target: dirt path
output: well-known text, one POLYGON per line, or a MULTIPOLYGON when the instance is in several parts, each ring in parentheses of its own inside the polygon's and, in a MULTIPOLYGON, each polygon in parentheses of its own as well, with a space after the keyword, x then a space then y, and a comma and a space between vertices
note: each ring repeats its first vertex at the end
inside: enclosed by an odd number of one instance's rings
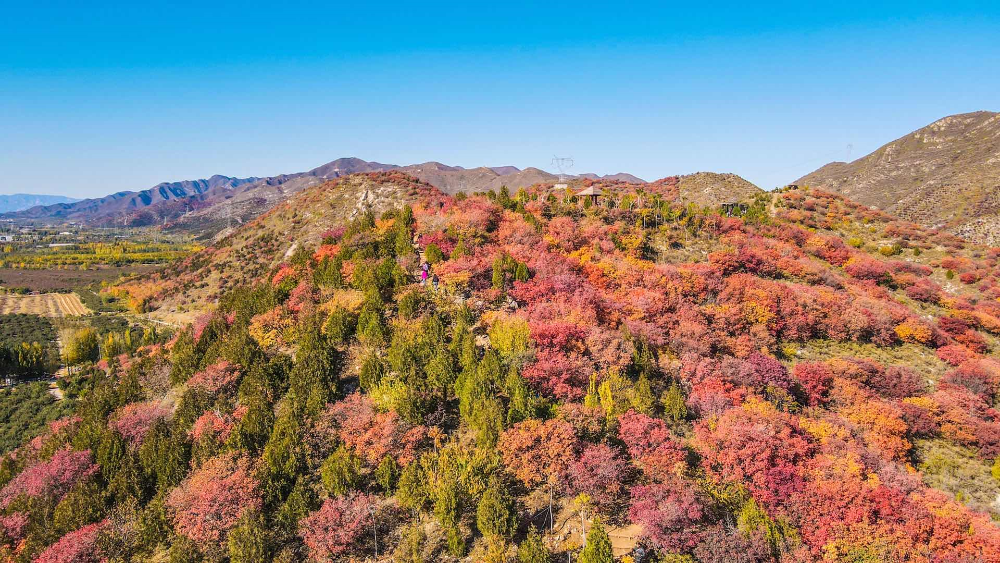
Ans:
POLYGON ((640 526, 634 524, 620 528, 608 529, 608 535, 612 544, 613 553, 615 557, 621 557, 630 553, 637 545, 643 531, 640 526))
POLYGON ((60 360, 60 364, 52 379, 49 382, 48 392, 58 400, 62 400, 64 397, 62 390, 58 387, 57 383, 59 379, 68 375, 68 367, 61 361, 64 356, 64 345, 61 339, 57 337, 55 341, 57 345, 60 360))

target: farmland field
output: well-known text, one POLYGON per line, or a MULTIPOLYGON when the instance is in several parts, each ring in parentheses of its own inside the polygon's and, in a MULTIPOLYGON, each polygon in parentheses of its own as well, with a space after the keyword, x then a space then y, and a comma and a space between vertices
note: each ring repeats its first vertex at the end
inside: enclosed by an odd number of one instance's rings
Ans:
POLYGON ((0 268, 0 285, 10 288, 22 288, 29 291, 47 291, 71 289, 105 281, 112 282, 124 275, 145 273, 157 269, 160 265, 136 264, 132 264, 124 266, 108 266, 102 265, 86 270, 82 270, 75 268, 22 269, 8 268, 0 268))
POLYGON ((27 295, 4 294, 0 295, 0 314, 14 314, 18 313, 38 315, 48 317, 59 317, 85 315, 91 312, 83 304, 76 293, 46 293, 45 294, 27 295))

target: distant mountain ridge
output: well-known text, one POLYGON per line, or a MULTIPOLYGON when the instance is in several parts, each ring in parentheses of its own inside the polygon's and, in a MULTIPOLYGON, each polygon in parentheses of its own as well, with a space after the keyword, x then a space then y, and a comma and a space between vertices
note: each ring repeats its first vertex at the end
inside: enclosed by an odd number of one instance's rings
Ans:
MULTIPOLYGON (((165 182, 142 191, 124 191, 97 198, 62 201, 41 201, 8 213, 7 217, 26 220, 77 221, 94 224, 123 222, 134 225, 162 224, 186 218, 188 222, 203 222, 205 217, 239 222, 258 214, 272 205, 303 189, 325 181, 356 173, 399 170, 431 184, 448 193, 498 190, 502 185, 514 190, 541 182, 557 182, 561 177, 536 168, 520 169, 514 166, 482 167, 469 169, 432 162, 404 166, 367 161, 354 157, 337 159, 307 171, 262 178, 256 177, 240 178, 218 175, 205 179, 165 182)), ((565 177, 569 179, 589 178, 643 183, 641 179, 630 174, 621 173, 605 176, 586 174, 565 177)))
POLYGON ((1000 246, 1000 113, 983 111, 947 116, 891 142, 871 153, 850 163, 832 162, 797 180, 794 184, 823 189, 844 195, 866 205, 877 207, 901 218, 933 228, 942 228, 974 241, 1000 246))
POLYGON ((93 198, 50 204, 37 205, 13 214, 13 217, 23 219, 48 219, 77 220, 87 222, 100 222, 125 217, 139 210, 167 202, 186 202, 188 207, 206 199, 209 194, 230 190, 249 183, 258 181, 258 178, 236 178, 219 175, 214 175, 207 179, 190 180, 175 182, 164 182, 146 190, 135 192, 123 191, 99 198, 93 198))
POLYGON ((80 200, 79 199, 56 195, 29 194, 21 193, 13 194, 0 194, 0 213, 21 211, 32 207, 56 204, 61 203, 72 203, 80 200))

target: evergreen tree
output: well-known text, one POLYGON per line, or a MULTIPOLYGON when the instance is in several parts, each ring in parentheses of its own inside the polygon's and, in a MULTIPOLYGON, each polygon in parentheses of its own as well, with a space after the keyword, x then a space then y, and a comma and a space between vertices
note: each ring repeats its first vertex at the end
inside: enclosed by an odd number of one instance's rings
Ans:
POLYGON ((299 521, 313 511, 319 508, 320 502, 312 487, 308 485, 304 479, 298 477, 286 498, 278 510, 274 518, 275 532, 285 540, 291 540, 297 536, 299 521))
POLYGON ((324 326, 324 331, 330 344, 341 345, 347 344, 356 330, 357 320, 353 314, 342 307, 336 307, 329 315, 324 326))
POLYGON ((664 394, 661 400, 664 410, 664 416, 673 423, 677 423, 684 420, 687 416, 687 409, 682 391, 675 380, 664 394))
POLYGON ((274 423, 274 414, 273 409, 266 396, 265 382, 261 381, 258 376, 252 379, 245 378, 240 390, 240 403, 247 408, 243 416, 236 424, 228 440, 228 444, 235 449, 254 455, 260 452, 268 442, 274 423))
POLYGON ((295 364, 289 375, 289 394, 297 411, 312 415, 316 414, 332 399, 336 392, 336 382, 339 360, 337 350, 327 342, 319 327, 318 321, 315 317, 304 320, 300 330, 299 348, 296 353, 295 364))
POLYGON ((171 351, 171 365, 170 380, 172 384, 178 384, 186 382, 197 370, 199 365, 200 357, 197 353, 193 336, 193 330, 189 327, 182 332, 177 339, 171 351))
POLYGON ((361 460, 342 444, 322 464, 320 473, 322 482, 329 493, 334 496, 342 496, 355 489, 360 480, 361 472, 361 460))
POLYGON ((450 256, 450 260, 456 260, 460 258, 469 254, 469 250, 464 238, 460 238, 457 244, 453 250, 450 256))
POLYGON ((578 559, 579 563, 613 563, 614 561, 612 546, 610 539, 599 520, 595 520, 591 530, 588 532, 586 544, 578 559))
POLYGON ((439 246, 433 243, 429 243, 425 248, 424 255, 425 253, 425 259, 429 264, 433 265, 443 261, 445 256, 439 246))
POLYGON ((656 401, 651 389, 649 381, 645 373, 640 375, 634 387, 631 400, 632 407, 638 412, 649 415, 653 414, 656 401))
POLYGON ((268 560, 267 529, 260 514, 254 511, 249 511, 242 516, 237 525, 228 533, 228 550, 231 563, 254 563, 268 560))
POLYGON ((390 455, 386 454, 381 461, 375 471, 375 480, 387 494, 392 494, 395 488, 400 472, 399 466, 395 459, 390 455))
POLYGON ((506 392, 508 399, 508 408, 506 421, 508 426, 512 425, 532 417, 534 413, 531 392, 526 382, 515 367, 511 366, 505 381, 506 392))
POLYGON ((362 361, 361 368, 359 372, 359 383, 364 390, 371 390, 380 383, 386 371, 383 361, 374 353, 369 353, 362 361))
POLYGON ((400 505, 415 512, 420 511, 429 500, 428 487, 426 476, 422 468, 420 463, 412 462, 403 470, 398 481, 396 496, 400 505))
POLYGON ((423 547, 426 540, 426 536, 423 530, 422 524, 418 521, 407 527, 395 552, 393 558, 395 563, 425 563, 425 559, 423 556, 423 547))
POLYGON ((86 480, 74 486, 70 491, 56 506, 53 513, 53 530, 57 535, 61 536, 83 526, 100 520, 103 515, 104 509, 103 503, 99 501, 101 497, 101 488, 92 480, 86 480))
POLYGON ((386 330, 382 315, 384 306, 380 299, 372 298, 370 294, 364 303, 357 322, 357 333, 359 338, 362 342, 371 346, 382 345, 386 338, 386 330))
POLYGON ((409 227, 400 223, 399 227, 396 230, 396 234, 394 244, 395 255, 400 257, 407 256, 414 253, 409 227))
POLYGON ((518 546, 517 555, 518 563, 550 563, 551 558, 549 552, 545 546, 541 536, 536 527, 532 525, 525 540, 518 546))
POLYGON ((479 502, 477 509, 477 527, 483 535, 492 540, 507 540, 512 536, 517 524, 513 503, 506 490, 494 475, 490 481, 479 502))
POLYGON ((281 413, 275 424, 270 438, 262 453, 260 471, 261 489, 265 503, 270 506, 274 506, 286 497, 295 483, 304 463, 304 455, 300 423, 298 417, 287 404, 281 407, 281 413))
POLYGON ((313 275, 313 280, 316 285, 320 287, 341 288, 344 284, 342 270, 343 260, 338 256, 332 258, 328 257, 321 260, 314 270, 313 275))
POLYGON ((522 282, 528 281, 530 276, 529 271, 526 264, 519 262, 515 270, 514 275, 514 280, 522 282))

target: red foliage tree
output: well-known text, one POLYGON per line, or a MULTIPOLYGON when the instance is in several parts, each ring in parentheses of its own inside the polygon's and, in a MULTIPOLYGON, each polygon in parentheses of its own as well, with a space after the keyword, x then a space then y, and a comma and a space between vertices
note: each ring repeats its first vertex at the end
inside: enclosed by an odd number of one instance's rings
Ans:
POLYGON ((193 440, 197 441, 208 435, 214 435, 218 441, 223 442, 229 437, 234 425, 233 417, 218 412, 214 410, 207 410, 196 420, 191 429, 190 434, 193 440))
POLYGON ((777 411, 766 403, 751 399, 742 407, 731 409, 721 416, 715 424, 700 422, 694 426, 705 471, 720 481, 731 481, 745 484, 756 498, 765 503, 774 503, 802 487, 804 482, 799 464, 810 455, 813 446, 800 430, 794 417, 777 411))
POLYGON ((0 508, 6 508, 14 500, 20 497, 39 498, 44 496, 52 498, 57 502, 78 482, 95 474, 99 467, 92 462, 90 451, 74 451, 67 448, 59 450, 48 460, 39 462, 26 468, 0 490, 0 508))
POLYGON ((311 561, 324 562, 342 561, 341 556, 357 544, 365 529, 366 525, 370 525, 373 521, 376 504, 374 497, 360 493, 351 493, 350 495, 328 498, 319 509, 302 519, 299 524, 299 533, 308 550, 311 561))
POLYGON ((128 404, 118 410, 113 416, 108 426, 118 431, 132 446, 142 445, 141 443, 157 421, 171 417, 173 412, 169 407, 162 405, 156 401, 148 401, 128 404))
POLYGON ((422 426, 412 426, 403 421, 395 411, 381 412, 376 411, 369 398, 359 393, 354 393, 343 400, 328 406, 324 415, 325 419, 331 421, 336 428, 336 435, 360 457, 370 465, 377 466, 387 454, 395 458, 400 465, 406 466, 416 458, 419 448, 426 438, 427 428, 422 426))
POLYGON ((833 373, 824 362, 800 362, 794 365, 792 373, 806 394, 809 405, 816 406, 824 404, 833 381, 833 373))
POLYGON ((572 494, 587 493, 601 510, 609 510, 620 498, 624 490, 624 483, 628 474, 628 466, 616 450, 605 444, 596 444, 585 447, 579 458, 569 467, 567 485, 572 494))
POLYGON ((631 410, 619 416, 619 436, 628 449, 630 455, 636 463, 646 474, 655 479, 664 480, 683 471, 686 455, 682 446, 677 442, 664 421, 631 410))
POLYGON ((187 383, 189 387, 202 390, 212 394, 221 392, 234 390, 235 386, 240 374, 237 366, 225 360, 222 360, 196 373, 189 379, 187 383))
POLYGON ((566 477, 579 449, 580 445, 571 425, 567 422, 557 419, 544 420, 530 419, 515 425, 502 434, 498 447, 505 465, 511 472, 527 486, 532 487, 545 483, 552 485, 562 482, 566 477))
POLYGON ((190 474, 168 497, 166 503, 172 514, 178 533, 196 542, 207 542, 217 544, 224 540, 226 534, 246 512, 260 509, 261 501, 256 480, 252 477, 248 462, 232 453, 209 459, 203 466, 190 474))
POLYGON ((787 369, 775 359, 755 351, 743 363, 740 370, 740 379, 743 384, 755 389, 761 389, 770 386, 786 390, 790 387, 791 381, 787 369))
POLYGON ((693 489, 680 480, 675 479, 665 483, 632 487, 629 514, 630 521, 642 525, 644 535, 658 548, 667 551, 684 551, 694 546, 700 538, 696 525, 702 517, 704 509, 693 489))
POLYGON ((35 559, 35 563, 98 563, 107 560, 100 553, 98 546, 99 534, 107 522, 100 522, 87 525, 65 535, 45 550, 35 559))

